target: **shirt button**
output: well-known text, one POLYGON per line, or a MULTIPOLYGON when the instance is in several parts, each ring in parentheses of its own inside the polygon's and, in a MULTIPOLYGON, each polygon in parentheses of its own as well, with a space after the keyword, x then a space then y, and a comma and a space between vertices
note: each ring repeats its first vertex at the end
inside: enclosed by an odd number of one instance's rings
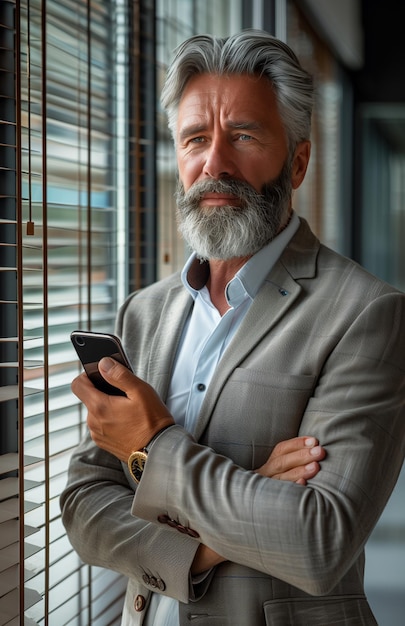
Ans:
POLYGON ((202 392, 206 390, 206 385, 202 383, 199 383, 197 386, 198 391, 202 392))

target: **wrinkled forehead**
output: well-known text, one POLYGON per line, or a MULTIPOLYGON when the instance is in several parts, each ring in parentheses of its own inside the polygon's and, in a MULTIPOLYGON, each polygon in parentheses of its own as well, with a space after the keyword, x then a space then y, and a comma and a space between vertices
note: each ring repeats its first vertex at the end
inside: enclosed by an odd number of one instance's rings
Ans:
POLYGON ((277 118, 280 122, 276 97, 270 83, 266 78, 242 74, 221 76, 214 74, 201 74, 190 79, 186 85, 179 104, 178 113, 178 132, 182 124, 195 125, 202 124, 208 120, 214 118, 228 124, 251 124, 255 122, 262 124, 267 120, 277 118))

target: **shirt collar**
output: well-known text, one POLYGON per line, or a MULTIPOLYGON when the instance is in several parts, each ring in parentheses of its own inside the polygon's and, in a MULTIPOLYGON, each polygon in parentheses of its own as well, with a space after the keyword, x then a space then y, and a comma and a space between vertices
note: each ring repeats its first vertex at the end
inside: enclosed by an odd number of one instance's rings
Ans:
MULTIPOLYGON (((299 219, 294 211, 288 226, 268 244, 251 257, 239 270, 225 288, 225 295, 230 306, 235 308, 248 296, 251 300, 255 297, 266 277, 299 227, 299 219)), ((205 286, 209 276, 209 262, 201 262, 193 252, 182 269, 181 278, 185 287, 195 300, 199 291, 205 286)))

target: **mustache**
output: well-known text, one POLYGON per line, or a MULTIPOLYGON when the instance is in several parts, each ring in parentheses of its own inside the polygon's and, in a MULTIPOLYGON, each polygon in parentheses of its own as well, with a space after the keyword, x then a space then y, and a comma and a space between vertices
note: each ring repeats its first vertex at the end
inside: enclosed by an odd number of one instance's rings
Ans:
POLYGON ((242 206, 232 206, 231 208, 236 211, 240 211, 245 205, 252 201, 264 201, 264 196, 256 191, 249 183, 237 179, 228 178, 224 179, 210 179, 194 183, 186 193, 183 186, 180 181, 175 195, 177 200, 182 206, 192 204, 198 204, 203 198, 206 193, 214 193, 225 194, 234 196, 240 201, 242 206))

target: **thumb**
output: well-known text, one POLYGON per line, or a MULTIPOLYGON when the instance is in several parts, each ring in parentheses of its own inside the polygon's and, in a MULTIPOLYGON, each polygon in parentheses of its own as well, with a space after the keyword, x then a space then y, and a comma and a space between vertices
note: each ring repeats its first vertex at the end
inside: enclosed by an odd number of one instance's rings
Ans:
POLYGON ((109 357, 103 357, 98 364, 98 368, 103 378, 108 382, 114 386, 117 387, 123 391, 126 391, 133 383, 134 376, 128 368, 120 363, 109 357))

